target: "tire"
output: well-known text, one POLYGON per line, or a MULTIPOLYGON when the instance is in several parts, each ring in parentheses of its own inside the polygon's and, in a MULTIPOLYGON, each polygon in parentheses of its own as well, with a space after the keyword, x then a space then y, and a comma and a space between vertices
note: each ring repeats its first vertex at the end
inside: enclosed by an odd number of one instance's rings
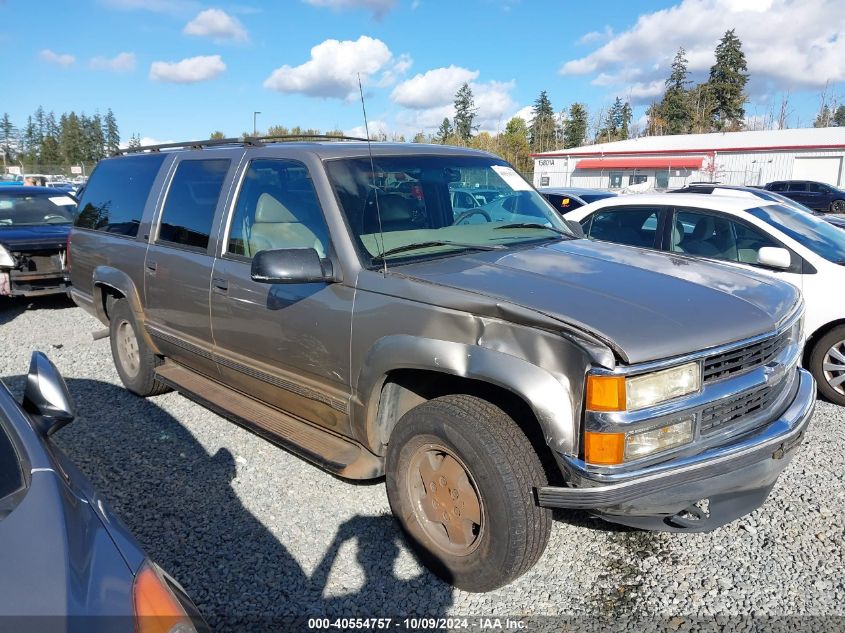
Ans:
POLYGON ((551 530, 551 511, 536 506, 533 489, 548 483, 539 457, 526 436, 514 421, 499 408, 482 399, 466 395, 451 395, 430 400, 412 409, 401 418, 390 436, 386 460, 386 487, 391 508, 423 562, 444 580, 465 591, 485 592, 506 584, 528 571, 538 560, 546 548, 551 530))
POLYGON ((811 352, 809 360, 809 368, 817 383, 819 392, 830 401, 841 406, 845 406, 845 326, 841 325, 833 328, 816 342, 811 352))
POLYGON ((167 385, 157 380, 155 376, 155 368, 163 363, 163 359, 153 354, 142 337, 137 336, 137 326, 128 302, 124 299, 119 299, 113 303, 110 313, 110 343, 114 363, 123 384, 131 392, 142 397, 158 395, 170 390, 167 385))
POLYGON ((845 200, 840 199, 832 201, 829 207, 829 212, 839 214, 845 213, 845 200))

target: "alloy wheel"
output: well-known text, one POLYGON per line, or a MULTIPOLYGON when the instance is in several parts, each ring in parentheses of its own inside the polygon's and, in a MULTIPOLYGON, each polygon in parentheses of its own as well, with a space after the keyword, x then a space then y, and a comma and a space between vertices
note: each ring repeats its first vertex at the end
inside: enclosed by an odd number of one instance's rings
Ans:
POLYGON ((825 378, 830 386, 839 393, 845 395, 845 341, 839 341, 830 348, 825 354, 822 367, 825 378))

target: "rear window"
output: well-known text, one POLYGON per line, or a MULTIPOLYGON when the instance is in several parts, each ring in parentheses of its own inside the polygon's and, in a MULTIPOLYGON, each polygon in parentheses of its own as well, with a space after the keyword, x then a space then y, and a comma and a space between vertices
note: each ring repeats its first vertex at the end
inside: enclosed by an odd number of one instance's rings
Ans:
POLYGON ((104 231, 131 237, 136 236, 151 187, 166 156, 165 154, 148 154, 101 161, 90 178, 84 190, 79 204, 80 212, 76 223, 77 227, 104 231))
POLYGON ((53 224, 69 224, 73 221, 77 207, 76 203, 73 198, 59 191, 49 191, 34 193, 30 191, 12 191, 0 190, 0 228, 15 226, 35 226, 53 224))
POLYGON ((179 163, 169 189, 160 222, 158 241, 171 243, 203 250, 207 248, 215 210, 224 179, 231 163, 230 159, 208 159, 206 160, 184 160, 179 163))

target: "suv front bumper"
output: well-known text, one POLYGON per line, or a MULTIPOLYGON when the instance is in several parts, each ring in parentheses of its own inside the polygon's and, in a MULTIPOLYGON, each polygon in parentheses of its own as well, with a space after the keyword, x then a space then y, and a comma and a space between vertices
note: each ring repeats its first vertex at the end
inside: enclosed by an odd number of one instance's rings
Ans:
POLYGON ((667 531, 706 531, 735 520, 762 505, 781 472, 791 460, 804 435, 815 407, 816 387, 811 374, 798 368, 798 387, 792 401, 779 417, 752 435, 732 444, 715 447, 701 453, 639 470, 613 476, 612 481, 602 480, 583 466, 583 462, 562 457, 565 473, 570 481, 578 482, 578 487, 541 487, 537 492, 539 505, 552 508, 571 508, 592 510, 608 521, 645 529, 667 531), (708 499, 707 513, 693 506, 704 499, 708 499))

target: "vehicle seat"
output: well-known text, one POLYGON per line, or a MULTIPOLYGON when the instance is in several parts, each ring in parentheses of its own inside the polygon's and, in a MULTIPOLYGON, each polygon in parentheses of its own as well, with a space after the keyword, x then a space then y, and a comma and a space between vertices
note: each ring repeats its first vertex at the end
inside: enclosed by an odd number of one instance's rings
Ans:
POLYGON ((378 199, 378 208, 374 200, 367 205, 362 220, 363 227, 362 234, 379 233, 379 213, 381 217, 381 229, 385 232, 412 230, 418 228, 413 221, 413 208, 409 200, 399 194, 379 194, 378 199))
POLYGON ((716 257, 721 255, 720 251, 712 242, 715 229, 715 219, 711 216, 704 216, 698 220, 689 239, 683 241, 682 250, 687 253, 708 257, 716 257))
POLYGON ((297 218, 292 211, 273 196, 265 192, 260 195, 256 204, 255 217, 248 241, 250 253, 254 254, 262 250, 269 250, 285 248, 315 248, 321 258, 325 256, 324 248, 322 243, 314 232, 297 218))

